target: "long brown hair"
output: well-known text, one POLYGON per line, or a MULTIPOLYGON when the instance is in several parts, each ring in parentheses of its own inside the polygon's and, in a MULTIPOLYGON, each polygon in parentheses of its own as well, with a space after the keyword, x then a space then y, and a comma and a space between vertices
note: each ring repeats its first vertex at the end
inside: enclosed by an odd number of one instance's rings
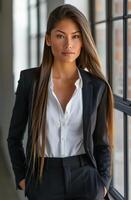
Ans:
MULTIPOLYGON (((81 66, 87 69, 88 71, 106 82, 108 86, 108 95, 107 118, 107 123, 110 143, 112 146, 113 130, 113 97, 111 89, 101 70, 101 63, 93 40, 87 20, 83 14, 75 7, 69 4, 65 4, 56 8, 56 9, 52 11, 48 19, 46 35, 50 35, 51 31, 60 20, 67 18, 73 20, 78 26, 81 32, 83 44, 80 55, 76 61, 77 66, 81 66)), ((38 177, 41 179, 43 173, 44 163, 44 154, 46 138, 45 128, 46 116, 47 101, 48 95, 48 85, 51 69, 53 62, 53 56, 51 51, 51 47, 47 45, 45 40, 43 56, 41 66, 41 70, 38 85, 37 92, 34 104, 33 112, 32 117, 32 133, 31 158, 33 158, 33 171, 35 167, 36 158, 38 157, 37 161, 38 163, 38 177), (42 136, 42 149, 40 143, 40 133, 42 136), (37 156, 41 153, 41 157, 37 156)))

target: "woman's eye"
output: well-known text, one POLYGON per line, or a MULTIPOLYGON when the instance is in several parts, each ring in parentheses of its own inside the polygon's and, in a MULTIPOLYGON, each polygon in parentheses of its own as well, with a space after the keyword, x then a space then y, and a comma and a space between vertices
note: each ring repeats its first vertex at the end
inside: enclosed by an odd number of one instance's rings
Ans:
POLYGON ((73 38, 75 39, 79 39, 80 37, 80 35, 74 35, 73 38))
POLYGON ((60 34, 59 35, 58 33, 57 38, 61 39, 65 37, 64 36, 60 34))

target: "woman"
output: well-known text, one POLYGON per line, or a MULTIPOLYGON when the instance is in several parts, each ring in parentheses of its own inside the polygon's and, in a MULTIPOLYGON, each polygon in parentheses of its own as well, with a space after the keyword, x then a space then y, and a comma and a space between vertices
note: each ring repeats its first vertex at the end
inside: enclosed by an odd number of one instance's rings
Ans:
POLYGON ((101 64, 90 31, 88 23, 84 15, 78 9, 73 6, 67 4, 56 8, 50 15, 48 20, 43 57, 42 62, 40 67, 25 70, 21 71, 20 79, 16 93, 16 98, 9 130, 8 142, 8 146, 16 181, 17 188, 25 190, 25 194, 29 200, 60 200, 64 199, 75 200, 101 200, 107 197, 107 192, 109 188, 111 177, 112 156, 111 149, 112 145, 113 97, 110 86, 101 71, 101 64), (25 128, 28 121, 28 137, 25 156, 22 144, 25 128))

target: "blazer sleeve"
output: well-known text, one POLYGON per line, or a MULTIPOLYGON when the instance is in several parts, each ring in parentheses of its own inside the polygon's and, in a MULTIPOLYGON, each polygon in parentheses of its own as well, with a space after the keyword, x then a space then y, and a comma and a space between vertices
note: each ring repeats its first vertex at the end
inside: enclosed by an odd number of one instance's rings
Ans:
POLYGON ((20 180, 22 180, 25 176, 26 170, 26 166, 25 155, 23 145, 23 139, 26 126, 28 117, 28 105, 27 90, 25 86, 24 73, 22 70, 20 74, 20 80, 19 78, 17 89, 15 95, 16 95, 15 100, 15 102, 14 106, 10 123, 9 131, 7 140, 9 153, 12 165, 13 170, 15 175, 16 187, 16 189, 21 189, 19 185, 20 180))
POLYGON ((94 155, 97 165, 98 171, 105 186, 108 190, 111 181, 112 171, 112 162, 111 147, 109 143, 108 131, 107 127, 107 123, 106 119, 107 115, 107 92, 108 86, 105 84, 104 83, 105 86, 103 90, 102 96, 99 104, 97 112, 97 116, 96 125, 93 137, 94 141, 94 155))

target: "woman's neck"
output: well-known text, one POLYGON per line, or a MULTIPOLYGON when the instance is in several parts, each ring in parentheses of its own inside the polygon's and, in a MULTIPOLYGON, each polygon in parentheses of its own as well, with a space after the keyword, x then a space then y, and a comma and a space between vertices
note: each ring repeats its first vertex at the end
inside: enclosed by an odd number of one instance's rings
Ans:
POLYGON ((54 63, 52 66, 52 72, 53 78, 60 79, 72 79, 77 78, 75 77, 79 75, 78 74, 77 67, 75 63, 72 64, 68 63, 69 64, 65 63, 67 64, 54 63))

